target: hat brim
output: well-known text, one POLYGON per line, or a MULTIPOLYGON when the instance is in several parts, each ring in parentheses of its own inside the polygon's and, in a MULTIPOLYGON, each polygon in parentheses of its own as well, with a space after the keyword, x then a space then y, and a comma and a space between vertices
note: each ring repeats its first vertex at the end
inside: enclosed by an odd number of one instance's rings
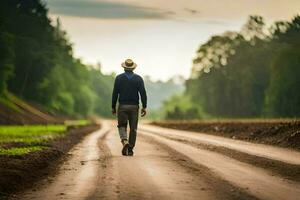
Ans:
POLYGON ((124 63, 126 62, 122 63, 122 65, 121 66, 125 69, 135 69, 137 67, 136 63, 132 63, 134 64, 132 66, 128 66, 124 63))

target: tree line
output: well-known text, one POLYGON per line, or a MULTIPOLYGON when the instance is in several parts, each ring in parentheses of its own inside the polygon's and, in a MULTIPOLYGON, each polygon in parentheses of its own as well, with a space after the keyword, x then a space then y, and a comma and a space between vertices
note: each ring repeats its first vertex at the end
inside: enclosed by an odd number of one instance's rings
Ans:
POLYGON ((167 110, 167 118, 172 119, 194 118, 209 117, 231 117, 235 118, 242 117, 300 117, 300 111, 300 16, 296 16, 290 21, 279 21, 267 27, 264 20, 261 16, 250 16, 247 22, 239 32, 229 32, 211 37, 206 43, 200 46, 193 62, 192 75, 186 82, 186 89, 179 101, 175 102, 170 100, 165 103, 167 110), (183 102, 188 100, 189 106, 182 106, 183 102))
POLYGON ((103 75, 100 70, 94 67, 84 65, 80 60, 73 57, 73 53, 72 46, 67 37, 66 33, 62 29, 58 19, 55 26, 48 17, 48 12, 45 4, 39 0, 2 0, 0 3, 0 95, 4 96, 8 91, 30 102, 40 105, 48 111, 69 116, 85 116, 95 114, 106 116, 110 116, 110 91, 113 80, 113 76, 103 75))

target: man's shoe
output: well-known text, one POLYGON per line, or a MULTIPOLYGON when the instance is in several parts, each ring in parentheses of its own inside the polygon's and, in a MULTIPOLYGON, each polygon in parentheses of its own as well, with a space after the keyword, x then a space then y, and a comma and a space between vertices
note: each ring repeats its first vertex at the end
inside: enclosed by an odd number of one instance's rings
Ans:
POLYGON ((128 151, 129 145, 130 144, 126 143, 123 145, 122 152, 123 157, 124 156, 128 155, 128 151))
POLYGON ((128 156, 133 156, 134 154, 133 150, 130 148, 128 150, 128 156))

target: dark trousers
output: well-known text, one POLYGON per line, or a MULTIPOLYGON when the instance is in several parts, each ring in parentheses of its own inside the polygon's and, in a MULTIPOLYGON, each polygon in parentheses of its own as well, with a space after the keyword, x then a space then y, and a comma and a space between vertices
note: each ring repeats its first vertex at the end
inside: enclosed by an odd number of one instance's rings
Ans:
POLYGON ((126 139, 128 139, 127 136, 127 126, 129 122, 130 131, 129 132, 129 146, 133 149, 135 145, 137 132, 138 120, 138 116, 139 106, 137 105, 119 105, 117 114, 118 116, 118 127, 119 133, 121 140, 126 139))

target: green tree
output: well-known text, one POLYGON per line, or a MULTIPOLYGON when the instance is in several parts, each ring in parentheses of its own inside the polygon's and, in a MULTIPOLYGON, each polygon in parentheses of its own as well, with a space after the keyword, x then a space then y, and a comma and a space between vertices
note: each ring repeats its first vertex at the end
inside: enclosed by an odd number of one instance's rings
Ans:
POLYGON ((9 91, 25 99, 45 107, 47 111, 75 117, 82 117, 95 114, 108 116, 110 113, 110 91, 113 80, 113 76, 105 76, 99 70, 93 69, 93 66, 86 66, 78 59, 74 58, 73 53, 72 46, 68 39, 66 32, 61 29, 59 19, 54 27, 48 17, 46 5, 39 0, 4 0, 0 2, 0 61, 0 92, 3 93, 7 87, 9 91))
MULTIPOLYGON (((190 96, 193 103, 201 107, 206 114, 219 117, 255 117, 264 115, 267 90, 273 93, 269 87, 272 74, 275 73, 272 63, 278 52, 273 50, 275 41, 272 34, 276 32, 280 35, 283 32, 277 30, 288 30, 283 27, 286 23, 277 23, 275 28, 271 29, 269 34, 265 25, 263 18, 258 16, 250 16, 248 21, 243 27, 240 33, 232 32, 228 32, 222 35, 214 36, 206 43, 202 45, 197 52, 192 71, 192 78, 186 81, 186 93, 190 96)), ((282 62, 286 62, 287 57, 284 57, 282 62)), ((285 32, 284 35, 279 37, 286 37, 285 32)), ((268 99, 272 99, 271 94, 268 99)))
POLYGON ((13 42, 13 36, 7 33, 0 32, 0 95, 4 95, 3 94, 7 89, 7 82, 11 77, 13 73, 13 69, 14 65, 13 66, 14 61, 13 42))
POLYGON ((300 72, 300 16, 296 16, 291 23, 281 22, 276 23, 272 28, 273 36, 273 43, 272 48, 277 50, 275 54, 274 53, 273 61, 271 65, 272 71, 269 87, 266 94, 266 108, 267 112, 270 116, 283 117, 295 117, 300 116, 300 78, 299 80, 300 72))

